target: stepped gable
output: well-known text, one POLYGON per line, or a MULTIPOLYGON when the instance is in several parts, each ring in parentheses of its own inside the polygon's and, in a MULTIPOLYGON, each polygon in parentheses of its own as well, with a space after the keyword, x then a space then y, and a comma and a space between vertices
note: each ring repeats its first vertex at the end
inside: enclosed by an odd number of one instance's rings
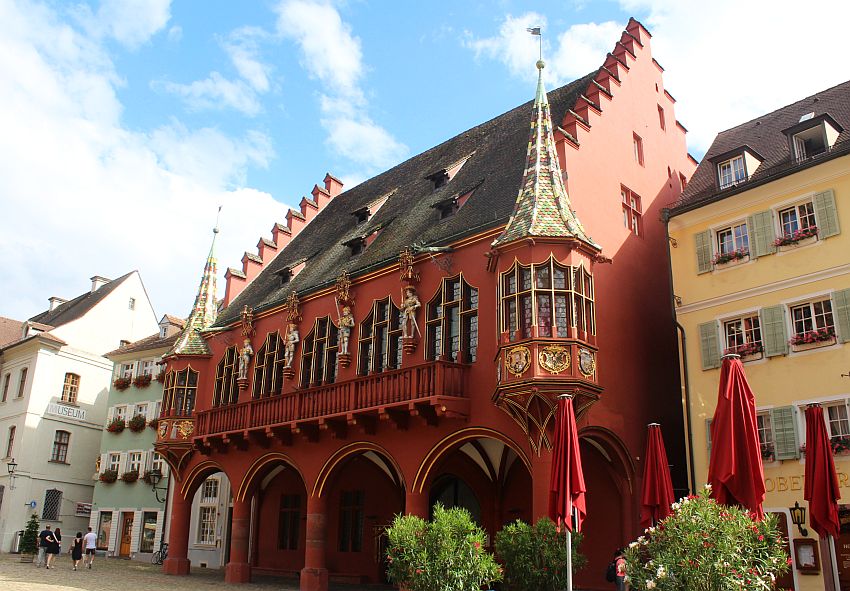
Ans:
MULTIPOLYGON (((313 221, 303 229, 218 317, 217 327, 238 321, 240 312, 245 304, 256 311, 282 304, 290 292, 297 290, 301 295, 331 284, 343 268, 353 275, 394 263, 400 251, 416 242, 431 245, 446 244, 463 237, 505 224, 516 204, 517 182, 523 175, 527 148, 529 116, 534 101, 530 101, 424 152, 341 194, 329 202, 313 221), (454 196, 467 195, 471 195, 455 214, 440 221, 434 206, 454 196), (448 183, 435 190, 432 179, 437 173, 470 156, 448 183), (377 229, 385 229, 359 254, 353 255, 346 243, 358 237, 371 235, 377 229), (354 213, 373 204, 385 196, 389 197, 373 216, 359 222, 354 213), (293 267, 305 258, 306 266, 286 284, 281 282, 280 272, 293 267)), ((551 111, 556 121, 560 121, 596 76, 595 72, 549 93, 551 111)))
MULTIPOLYGON (((828 114, 844 129, 837 138, 835 147, 850 140, 850 81, 848 81, 793 103, 718 134, 688 184, 681 199, 674 204, 673 210, 700 202, 710 201, 712 196, 717 193, 716 167, 711 161, 714 157, 747 146, 765 159, 751 177, 751 182, 774 175, 779 168, 790 163, 793 159, 787 137, 781 132, 799 123, 801 116, 812 113, 816 116, 828 114)), ((812 162, 818 162, 823 159, 815 158, 812 162)))
POLYGON ((101 286, 93 292, 90 290, 75 298, 61 304, 52 310, 47 310, 30 318, 29 322, 39 323, 54 328, 78 319, 82 317, 97 304, 101 301, 126 279, 136 271, 132 271, 101 286))

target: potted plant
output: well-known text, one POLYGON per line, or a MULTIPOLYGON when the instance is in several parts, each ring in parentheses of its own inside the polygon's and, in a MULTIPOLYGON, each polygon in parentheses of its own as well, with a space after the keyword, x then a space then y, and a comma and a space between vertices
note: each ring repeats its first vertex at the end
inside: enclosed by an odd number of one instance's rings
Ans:
POLYGON ((38 549, 39 521, 36 514, 32 514, 27 523, 20 544, 20 562, 32 563, 35 555, 38 549))
POLYGON ((155 418, 148 421, 148 427, 156 431, 157 427, 158 427, 159 421, 157 418, 155 418))
POLYGON ((809 227, 799 229, 790 234, 785 234, 780 237, 775 239, 774 244, 777 247, 799 246, 802 241, 812 242, 817 239, 818 234, 818 230, 817 226, 809 226, 809 227))
POLYGON ((800 351, 830 345, 835 342, 835 332, 833 328, 821 328, 796 334, 788 341, 795 351, 800 351))
POLYGON ((162 370, 157 374, 156 379, 159 383, 164 383, 165 379, 165 372, 166 371, 162 370))
POLYGON ((831 438, 831 442, 830 440, 832 450, 835 455, 846 455, 850 454, 850 436, 839 435, 831 438))
POLYGON ((129 470, 131 471, 124 472, 121 476, 122 481, 126 483, 132 483, 136 482, 139 478, 139 470, 129 470))
POLYGON ((131 431, 135 433, 138 433, 144 430, 147 425, 147 421, 145 417, 139 414, 137 414, 130 419, 127 424, 131 431))
MULTIPOLYGON (((505 526, 496 536, 495 547, 497 555, 504 566, 504 588, 510 591, 523 591, 533 589, 543 591, 555 591, 566 588, 567 583, 566 560, 566 531, 557 532, 555 523, 546 517, 542 517, 533 526, 520 520, 505 526)), ((578 551, 583 536, 579 533, 574 533, 572 539, 572 569, 574 573, 582 568, 587 561, 578 551)))
POLYGON ((107 469, 101 472, 99 476, 99 480, 104 483, 115 483, 118 477, 118 473, 117 470, 107 469))
POLYGON ((761 447, 761 453, 762 459, 766 462, 771 462, 775 461, 775 452, 773 446, 769 444, 763 444, 761 447))
POLYGON ((749 258, 749 250, 746 248, 742 248, 726 252, 721 252, 714 255, 713 262, 715 266, 719 266, 746 261, 745 260, 749 258))
POLYGON ((626 580, 632 589, 640 591, 655 589, 659 591, 710 591, 740 589, 773 589, 776 578, 788 570, 791 560, 785 549, 786 542, 778 528, 776 516, 768 514, 762 521, 741 507, 720 505, 710 497, 710 488, 707 484, 698 496, 689 496, 672 505, 673 513, 654 527, 649 528, 626 549, 626 580))
POLYGON ((116 390, 122 391, 127 389, 132 383, 130 377, 119 377, 114 380, 113 384, 116 390))
POLYGON ((761 342, 749 342, 741 345, 728 348, 724 350, 724 355, 729 354, 736 354, 740 355, 743 361, 749 361, 763 358, 763 346, 761 342))
POLYGON ((387 560, 388 564, 387 575, 392 582, 410 591, 469 591, 501 579, 501 570, 492 555, 484 549, 485 533, 472 519, 468 512, 461 508, 446 509, 438 503, 434 509, 433 521, 428 522, 414 515, 398 515, 387 532, 388 541, 387 560))
POLYGON ((122 433, 126 426, 126 421, 122 418, 116 417, 111 420, 107 425, 107 431, 114 433, 122 433))
POLYGON ((139 388, 145 388, 151 383, 152 377, 150 374, 145 373, 140 375, 136 376, 133 381, 133 385, 139 388))
POLYGON ((160 470, 156 469, 146 470, 141 478, 143 482, 149 485, 153 485, 161 480, 162 474, 160 470))

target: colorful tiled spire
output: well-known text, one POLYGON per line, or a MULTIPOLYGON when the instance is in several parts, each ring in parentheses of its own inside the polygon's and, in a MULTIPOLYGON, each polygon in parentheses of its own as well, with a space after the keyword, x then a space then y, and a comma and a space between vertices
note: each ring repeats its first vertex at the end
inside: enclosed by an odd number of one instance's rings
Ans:
POLYGON ((502 234, 492 243, 497 246, 530 236, 545 237, 570 237, 578 239, 595 248, 600 249, 587 234, 571 206, 563 180, 556 151, 549 103, 543 82, 544 61, 538 60, 537 66, 539 73, 536 95, 533 107, 530 136, 527 153, 526 164, 514 211, 502 234))
POLYGON ((217 219, 216 226, 213 230, 213 238, 212 242, 192 311, 180 336, 166 356, 175 355, 206 355, 211 353, 206 341, 201 336, 201 331, 211 326, 215 320, 217 315, 216 281, 217 271, 217 263, 214 252, 215 242, 219 230, 217 219))

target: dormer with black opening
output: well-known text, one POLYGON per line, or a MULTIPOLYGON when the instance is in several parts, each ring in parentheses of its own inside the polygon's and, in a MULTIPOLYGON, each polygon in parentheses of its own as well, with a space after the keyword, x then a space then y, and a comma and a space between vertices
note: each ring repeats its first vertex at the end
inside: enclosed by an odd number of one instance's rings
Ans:
POLYGON ((835 143, 843 128, 827 113, 815 116, 813 111, 802 116, 798 123, 782 131, 788 139, 790 152, 795 162, 802 162, 806 160, 828 152, 835 143))
POLYGON ((715 156, 709 159, 715 166, 717 189, 721 191, 746 182, 750 179, 764 160, 762 156, 748 145, 744 145, 734 149, 715 156))

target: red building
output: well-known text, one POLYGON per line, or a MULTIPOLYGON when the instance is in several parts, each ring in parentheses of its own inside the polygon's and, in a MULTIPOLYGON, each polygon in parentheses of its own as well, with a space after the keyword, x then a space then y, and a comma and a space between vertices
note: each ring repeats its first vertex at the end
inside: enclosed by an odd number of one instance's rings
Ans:
POLYGON ((663 423, 676 483, 685 484, 681 400, 662 207, 676 199, 696 164, 686 153, 685 129, 674 119, 674 98, 664 90, 661 67, 650 55, 650 33, 633 19, 598 70, 546 95, 541 77, 535 100, 465 132, 348 191, 332 176, 272 231, 274 240, 260 240, 258 256, 246 253, 242 271, 228 269, 225 308, 214 318, 214 259, 210 256, 192 317, 170 356, 157 449, 167 457, 176 478, 167 573, 188 574, 187 544, 193 494, 209 474, 223 472, 233 489, 226 581, 246 582, 252 573, 300 573, 301 589, 326 589, 329 577, 379 582, 384 578, 381 531, 400 512, 427 516, 434 503, 465 506, 493 538, 503 524, 516 519, 531 520, 546 514, 554 402, 561 392, 575 395, 588 493, 583 551, 591 561, 577 579, 584 589, 608 588, 602 574, 614 548, 636 535, 645 425, 653 420, 663 423))

